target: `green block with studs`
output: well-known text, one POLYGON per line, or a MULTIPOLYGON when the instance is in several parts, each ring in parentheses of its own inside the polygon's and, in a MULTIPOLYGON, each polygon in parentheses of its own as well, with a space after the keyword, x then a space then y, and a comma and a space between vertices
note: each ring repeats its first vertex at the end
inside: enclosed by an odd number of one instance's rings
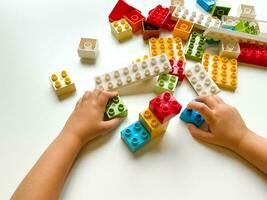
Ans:
POLYGON ((223 15, 228 15, 229 11, 230 13, 231 7, 231 3, 229 2, 224 1, 220 0, 217 0, 215 4, 214 4, 212 9, 210 13, 211 13, 212 16, 215 16, 219 18, 220 20, 223 15))
POLYGON ((105 115, 108 121, 109 120, 117 117, 119 118, 123 118, 127 117, 128 113, 128 110, 119 96, 116 96, 110 99, 109 100, 106 107, 105 115))
POLYGON ((173 93, 178 82, 178 77, 174 76, 175 75, 165 74, 161 74, 158 79, 155 85, 154 89, 155 93, 160 94, 167 91, 171 92, 173 95, 173 93))
POLYGON ((190 36, 189 41, 188 41, 185 53, 185 57, 189 59, 197 61, 201 61, 205 50, 205 44, 206 40, 204 36, 200 33, 196 32, 193 32, 190 36))
POLYGON ((241 20, 240 21, 235 27, 235 31, 243 32, 246 33, 254 35, 258 35, 257 34, 256 24, 251 24, 247 21, 241 20))

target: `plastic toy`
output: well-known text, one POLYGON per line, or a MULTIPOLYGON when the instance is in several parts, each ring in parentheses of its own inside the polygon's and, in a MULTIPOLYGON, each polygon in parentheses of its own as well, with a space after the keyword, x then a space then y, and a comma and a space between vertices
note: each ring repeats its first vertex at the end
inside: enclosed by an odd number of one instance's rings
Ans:
POLYGON ((186 47, 185 54, 185 55, 187 59, 191 59, 197 61, 201 61, 205 48, 205 37, 201 34, 196 32, 192 32, 192 34, 191 34, 188 42, 186 47))
POLYGON ((255 7, 253 5, 249 5, 241 4, 240 7, 240 17, 243 18, 248 18, 255 19, 256 15, 255 7))
POLYGON ((215 3, 216 0, 197 0, 197 4, 202 7, 205 11, 210 12, 212 8, 215 3))
POLYGON ((112 98, 108 101, 106 108, 105 115, 106 116, 108 120, 118 117, 120 118, 124 118, 127 117, 128 111, 128 110, 119 96, 116 96, 112 98))
POLYGON ((170 74, 178 77, 178 82, 182 82, 185 76, 184 72, 185 66, 185 62, 182 60, 170 60, 171 68, 172 66, 172 71, 168 73, 170 74))
POLYGON ((240 52, 240 50, 239 43, 237 41, 233 40, 222 40, 220 43, 219 47, 220 47, 219 51, 219 55, 223 57, 231 58, 235 58, 235 59, 239 56, 240 52))
POLYGON ((148 23, 149 22, 144 21, 142 22, 143 34, 143 39, 146 40, 153 37, 156 38, 158 38, 160 34, 160 28, 157 27, 153 25, 148 23))
POLYGON ((179 37, 184 40, 187 41, 191 32, 193 28, 193 24, 192 22, 181 19, 178 19, 177 23, 176 24, 172 33, 174 37, 179 37))
POLYGON ((125 19, 120 19, 122 20, 112 22, 110 25, 111 27, 111 31, 115 37, 118 41, 123 41, 128 39, 132 37, 133 33, 132 32, 132 28, 125 19))
POLYGON ((190 109, 185 108, 182 112, 180 116, 180 119, 187 123, 191 123, 198 127, 202 125, 203 124, 205 120, 204 119, 197 111, 190 109))
POLYGON ((216 0, 215 4, 214 4, 212 9, 210 13, 211 13, 212 16, 215 16, 219 18, 220 20, 223 15, 228 15, 229 11, 230 13, 231 8, 231 4, 232 3, 221 0, 216 0))
POLYGON ((124 15, 127 13, 132 11, 133 10, 138 10, 128 4, 124 1, 122 0, 118 0, 117 4, 115 6, 109 15, 109 21, 111 22, 121 20, 119 19, 123 18, 123 14, 124 15))
POLYGON ((246 33, 254 35, 257 35, 258 34, 257 29, 257 24, 252 23, 254 24, 252 24, 247 21, 243 20, 239 20, 241 21, 236 25, 235 24, 235 29, 233 30, 246 33))
POLYGON ((168 91, 172 93, 173 94, 177 84, 178 80, 178 78, 176 76, 168 74, 163 74, 159 76, 157 81, 154 87, 154 89, 155 93, 160 94, 166 91, 168 91))
POLYGON ((173 31, 174 28, 177 22, 176 21, 169 18, 164 22, 163 27, 163 28, 169 31, 173 31))
POLYGON ((125 14, 124 17, 129 24, 131 25, 132 29, 133 32, 137 32, 138 30, 142 29, 142 22, 145 18, 141 13, 140 11, 136 10, 132 10, 132 11, 125 14))
POLYGON ((83 38, 81 38, 79 46, 77 50, 78 52, 79 57, 83 59, 96 59, 98 51, 98 43, 97 39, 83 38))
POLYGON ((158 27, 162 27, 165 21, 167 20, 171 13, 169 8, 164 8, 160 5, 159 5, 154 8, 155 9, 150 10, 147 18, 147 22, 158 27))

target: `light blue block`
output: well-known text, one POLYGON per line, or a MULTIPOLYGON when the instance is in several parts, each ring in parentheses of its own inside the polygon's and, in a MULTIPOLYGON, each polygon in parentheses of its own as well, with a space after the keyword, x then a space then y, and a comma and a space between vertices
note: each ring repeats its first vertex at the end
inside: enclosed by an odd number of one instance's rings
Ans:
POLYGON ((216 0, 197 0, 197 4, 201 6, 205 11, 210 12, 212 8, 215 3, 216 0))
POLYGON ((180 119, 187 123, 191 123, 197 126, 197 127, 201 126, 204 122, 204 119, 197 111, 185 108, 181 114, 180 117, 180 119))

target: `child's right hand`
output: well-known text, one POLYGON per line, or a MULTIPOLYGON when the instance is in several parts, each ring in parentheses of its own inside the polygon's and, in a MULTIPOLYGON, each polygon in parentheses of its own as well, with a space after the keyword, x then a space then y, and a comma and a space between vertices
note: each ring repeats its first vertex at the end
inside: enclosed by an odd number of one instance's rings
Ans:
POLYGON ((204 131, 198 128, 192 124, 188 124, 188 128, 192 136, 196 138, 212 144, 214 144, 228 148, 234 151, 238 146, 242 140, 250 131, 246 126, 238 111, 233 107, 227 104, 218 96, 214 95, 215 96, 203 97, 197 97, 196 100, 188 104, 187 109, 193 109, 199 112, 204 118, 209 127, 209 131, 204 131))

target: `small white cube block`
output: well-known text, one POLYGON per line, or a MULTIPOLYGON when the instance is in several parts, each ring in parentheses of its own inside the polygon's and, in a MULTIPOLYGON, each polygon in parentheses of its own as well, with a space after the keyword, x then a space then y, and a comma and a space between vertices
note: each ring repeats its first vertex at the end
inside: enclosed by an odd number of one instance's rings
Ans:
POLYGON ((255 19, 256 15, 255 7, 252 5, 247 5, 241 4, 240 7, 240 12, 239 10, 240 14, 240 17, 255 19))
POLYGON ((96 59, 98 52, 98 43, 97 39, 83 38, 81 38, 80 43, 78 49, 78 54, 80 58, 87 59, 96 59))
POLYGON ((239 43, 235 40, 222 40, 220 43, 220 54, 218 55, 230 58, 237 58, 240 54, 240 48, 239 43))

